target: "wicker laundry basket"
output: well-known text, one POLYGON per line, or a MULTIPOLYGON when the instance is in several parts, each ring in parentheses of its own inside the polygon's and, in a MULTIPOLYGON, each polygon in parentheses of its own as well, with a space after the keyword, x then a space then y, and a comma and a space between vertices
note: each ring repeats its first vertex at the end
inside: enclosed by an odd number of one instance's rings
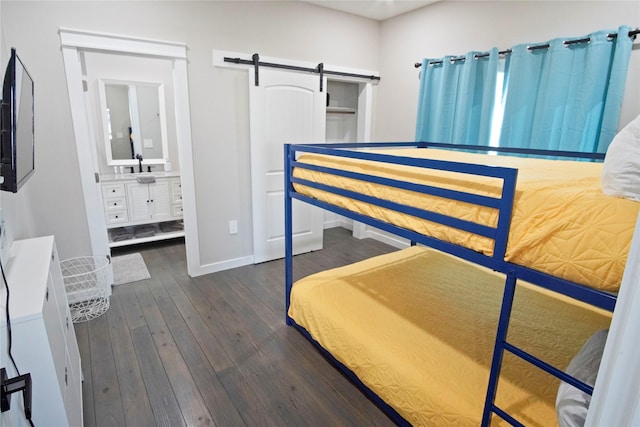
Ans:
POLYGON ((110 287, 108 283, 108 267, 111 261, 106 256, 102 257, 87 256, 73 258, 61 261, 61 269, 73 323, 84 322, 98 317, 106 312, 110 305, 110 287))

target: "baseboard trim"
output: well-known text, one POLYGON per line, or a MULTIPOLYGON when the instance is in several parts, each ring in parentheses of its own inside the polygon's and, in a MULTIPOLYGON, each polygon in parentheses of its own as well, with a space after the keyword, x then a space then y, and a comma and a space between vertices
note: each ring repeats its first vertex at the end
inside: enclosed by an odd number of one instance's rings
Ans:
POLYGON ((350 220, 345 218, 340 218, 333 220, 329 221, 325 221, 323 224, 323 230, 340 227, 343 228, 350 230, 353 230, 353 221, 350 220))
POLYGON ((354 237, 358 239, 370 238, 381 242, 397 248, 402 249, 406 248, 410 245, 408 241, 404 239, 399 239, 393 236, 382 233, 376 229, 360 224, 361 228, 359 228, 358 232, 354 232, 354 237))
POLYGON ((241 257, 233 259, 212 263, 199 266, 196 270, 191 272, 190 276, 195 277, 203 275, 222 271, 230 269, 244 266, 249 265, 254 263, 254 259, 252 255, 251 256, 241 257))

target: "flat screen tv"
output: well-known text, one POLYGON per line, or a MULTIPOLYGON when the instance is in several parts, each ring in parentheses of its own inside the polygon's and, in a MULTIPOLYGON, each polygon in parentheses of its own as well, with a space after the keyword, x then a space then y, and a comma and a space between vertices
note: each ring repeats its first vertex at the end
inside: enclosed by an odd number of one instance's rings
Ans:
POLYGON ((35 171, 34 140, 34 85, 33 80, 16 53, 16 49, 12 48, 11 54, 4 78, 0 119, 0 190, 13 192, 17 192, 20 188, 35 171))

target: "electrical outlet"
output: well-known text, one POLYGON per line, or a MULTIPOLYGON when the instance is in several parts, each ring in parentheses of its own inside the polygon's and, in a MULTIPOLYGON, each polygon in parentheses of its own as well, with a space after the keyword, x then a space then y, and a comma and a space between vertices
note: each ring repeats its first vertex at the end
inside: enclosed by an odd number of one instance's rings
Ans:
POLYGON ((237 220, 230 220, 229 223, 229 234, 234 235, 238 233, 238 224, 237 220))

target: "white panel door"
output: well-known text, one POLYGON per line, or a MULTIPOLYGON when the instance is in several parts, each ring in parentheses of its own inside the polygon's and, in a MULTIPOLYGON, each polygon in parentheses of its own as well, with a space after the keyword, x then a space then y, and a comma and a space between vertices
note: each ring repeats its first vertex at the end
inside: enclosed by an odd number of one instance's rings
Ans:
MULTIPOLYGON (((259 86, 255 86, 252 73, 249 78, 250 110, 250 121, 254 262, 258 263, 284 257, 284 143, 315 143, 324 142, 325 122, 325 94, 319 91, 319 76, 312 74, 296 73, 262 68, 259 72, 259 86)), ((294 200, 293 209, 293 245, 294 255, 322 248, 322 210, 294 200)))

